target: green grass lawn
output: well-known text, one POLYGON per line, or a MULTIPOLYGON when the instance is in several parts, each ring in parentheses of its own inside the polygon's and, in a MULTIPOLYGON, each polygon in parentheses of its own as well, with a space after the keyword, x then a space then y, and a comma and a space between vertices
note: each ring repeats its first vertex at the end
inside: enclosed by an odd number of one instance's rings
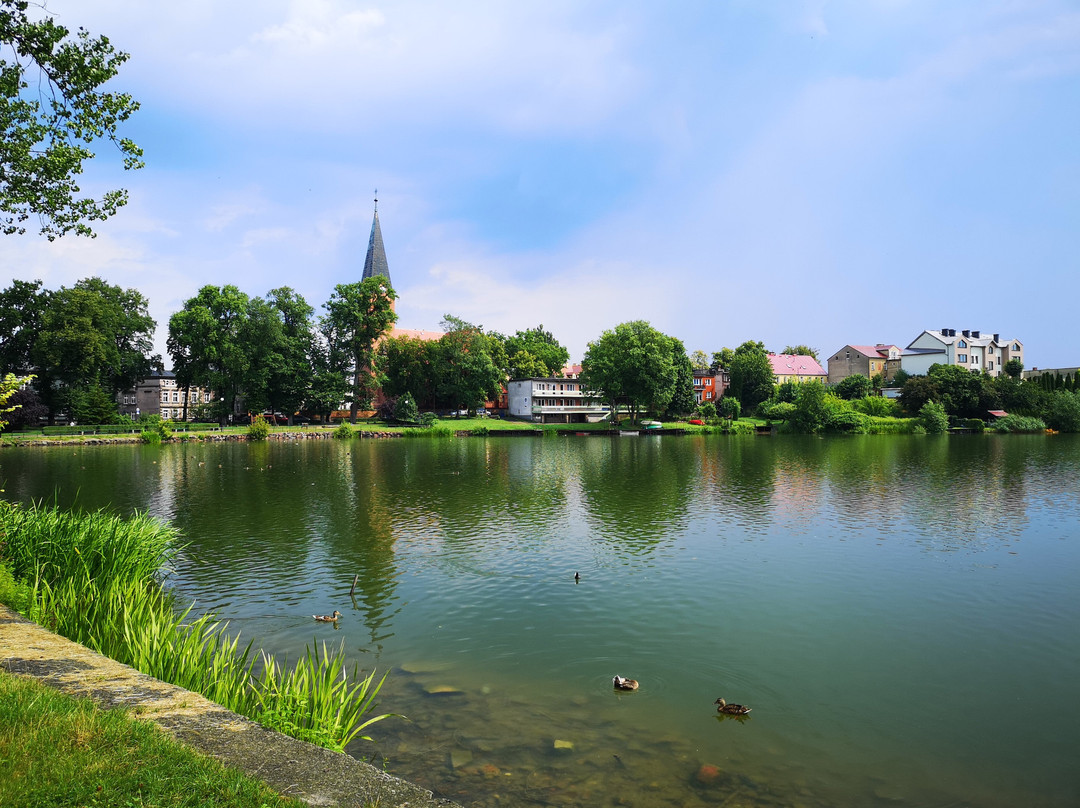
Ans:
POLYGON ((0 804, 8 808, 36 808, 40 806, 121 806, 133 808, 175 808, 213 805, 231 808, 305 808, 307 803, 282 797, 262 783, 177 743, 154 724, 133 719, 121 710, 101 710, 88 700, 73 698, 24 677, 0 672, 0 804))

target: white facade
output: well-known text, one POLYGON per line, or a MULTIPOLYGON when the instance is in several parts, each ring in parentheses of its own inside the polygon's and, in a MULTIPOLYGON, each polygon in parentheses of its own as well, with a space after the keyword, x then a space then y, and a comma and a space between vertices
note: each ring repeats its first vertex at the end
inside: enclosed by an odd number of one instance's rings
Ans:
POLYGON ((999 334, 983 335, 979 330, 964 330, 958 333, 955 329, 946 328, 939 330, 925 330, 904 351, 901 358, 902 369, 910 375, 926 375, 932 364, 957 365, 976 373, 986 372, 993 376, 1002 375, 1004 364, 1013 358, 1023 362, 1023 344, 1018 340, 1001 340, 999 334))
POLYGON ((543 423, 582 423, 602 420, 608 413, 608 407, 601 405, 586 396, 578 379, 553 377, 511 380, 507 385, 508 410, 511 417, 543 423))

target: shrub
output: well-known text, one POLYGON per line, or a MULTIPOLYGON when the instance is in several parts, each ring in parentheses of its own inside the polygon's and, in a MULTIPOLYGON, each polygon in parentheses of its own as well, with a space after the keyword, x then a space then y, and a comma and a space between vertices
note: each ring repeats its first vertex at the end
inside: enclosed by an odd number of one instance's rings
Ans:
POLYGON ((159 445, 162 441, 162 434, 158 431, 144 430, 141 435, 143 443, 154 445, 159 445))
POLYGON ((699 417, 707 421, 717 417, 717 409, 715 403, 711 401, 705 401, 698 405, 696 412, 699 417))
POLYGON ((869 416, 882 417, 895 417, 899 415, 899 407, 896 401, 882 396, 866 396, 852 402, 854 409, 869 416))
POLYGON ((398 422, 407 423, 417 423, 419 420, 419 413, 417 405, 410 393, 407 392, 398 398, 394 411, 394 417, 398 422))
POLYGON ((985 431, 985 423, 982 419, 976 418, 970 418, 964 420, 964 427, 978 433, 981 433, 985 431))
POLYGON ((834 414, 825 427, 830 431, 849 434, 866 434, 869 430, 870 417, 860 412, 852 411, 843 411, 834 414))
POLYGON ((738 421, 741 413, 741 404, 739 400, 731 396, 723 396, 717 406, 717 412, 720 417, 731 419, 733 421, 738 421))
POLYGON ((254 420, 249 427, 247 433, 249 440, 258 441, 263 441, 267 439, 270 433, 270 425, 262 415, 258 415, 254 420))
POLYGON ((355 432, 349 424, 341 422, 332 434, 333 439, 347 440, 351 439, 355 436, 355 432))
POLYGON ((948 416, 942 404, 933 400, 925 402, 919 412, 919 421, 928 434, 941 434, 947 431, 948 427, 948 416))
POLYGON ((756 431, 753 424, 747 421, 734 420, 723 424, 716 429, 723 434, 752 434, 756 431))
POLYGON ((994 430, 1003 433, 1036 433, 1045 431, 1046 425, 1042 419, 1034 417, 1015 415, 1008 415, 996 420, 993 425, 994 430))
POLYGON ((1052 395, 1050 405, 1047 414, 1046 422, 1049 427, 1062 432, 1080 432, 1080 395, 1074 392, 1066 391, 1058 391, 1052 395))
POLYGON ((470 430, 470 435, 475 436, 485 436, 489 435, 490 431, 489 427, 485 426, 479 426, 470 430))
POLYGON ((787 421, 791 419, 795 412, 795 404, 791 402, 778 402, 766 402, 759 406, 759 415, 769 420, 787 421))
POLYGON ((869 395, 871 388, 871 384, 870 379, 861 374, 853 374, 841 380, 834 388, 836 395, 844 399, 851 400, 856 400, 864 398, 869 395))
POLYGON ((420 423, 422 427, 428 428, 432 427, 436 424, 437 420, 435 413, 431 412, 425 412, 420 417, 420 423))
POLYGON ((454 437, 455 431, 449 427, 440 425, 424 428, 405 428, 402 433, 404 437, 424 437, 443 438, 454 437))

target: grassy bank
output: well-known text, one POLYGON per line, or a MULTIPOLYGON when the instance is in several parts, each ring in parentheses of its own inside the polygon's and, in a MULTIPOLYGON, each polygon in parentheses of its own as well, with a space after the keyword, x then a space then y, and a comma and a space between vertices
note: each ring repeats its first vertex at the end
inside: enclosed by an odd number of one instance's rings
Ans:
POLYGON ((0 672, 0 805, 23 808, 52 805, 93 806, 154 806, 158 808, 182 808, 211 805, 232 808, 303 808, 306 803, 281 797, 267 786, 173 741, 155 725, 133 719, 120 710, 102 711, 86 700, 72 698, 26 678, 0 672))
POLYGON ((376 681, 374 672, 361 677, 356 666, 348 671, 343 648, 316 647, 290 666, 240 643, 212 614, 191 619, 159 581, 178 549, 174 530, 143 515, 128 519, 104 513, 72 514, 40 506, 25 508, 0 502, 0 599, 46 628, 156 678, 199 693, 229 709, 285 734, 339 751, 373 723, 388 716, 372 714, 383 680, 376 681))

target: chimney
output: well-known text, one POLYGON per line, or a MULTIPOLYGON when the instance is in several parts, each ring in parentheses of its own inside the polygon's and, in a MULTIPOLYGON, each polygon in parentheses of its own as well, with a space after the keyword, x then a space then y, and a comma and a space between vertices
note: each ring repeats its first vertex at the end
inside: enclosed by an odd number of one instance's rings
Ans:
POLYGON ((970 330, 962 330, 962 335, 965 337, 970 337, 970 330))
POLYGON ((972 338, 978 339, 980 336, 981 332, 978 330, 973 330, 972 333, 972 338))
POLYGON ((1000 342, 1000 337, 999 333, 994 333, 993 336, 993 341, 996 343, 1000 342))

